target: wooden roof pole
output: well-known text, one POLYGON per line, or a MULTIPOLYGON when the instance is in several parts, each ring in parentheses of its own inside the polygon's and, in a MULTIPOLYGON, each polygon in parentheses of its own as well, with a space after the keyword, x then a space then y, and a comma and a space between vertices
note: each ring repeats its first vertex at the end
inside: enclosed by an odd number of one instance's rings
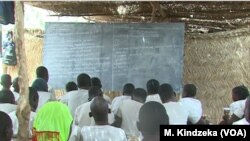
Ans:
POLYGON ((17 54, 18 66, 19 70, 18 74, 19 78, 19 82, 20 90, 21 100, 17 108, 17 115, 19 123, 18 136, 18 137, 17 141, 28 141, 29 139, 29 125, 30 111, 31 109, 29 103, 28 79, 27 70, 26 57, 24 43, 24 6, 23 2, 19 1, 16 1, 15 4, 15 41, 17 54))

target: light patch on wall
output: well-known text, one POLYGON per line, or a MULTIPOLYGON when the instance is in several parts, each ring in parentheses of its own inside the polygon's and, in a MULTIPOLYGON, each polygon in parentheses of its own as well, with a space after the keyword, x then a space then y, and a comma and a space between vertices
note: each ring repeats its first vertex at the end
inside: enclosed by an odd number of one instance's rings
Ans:
POLYGON ((122 5, 117 8, 117 12, 121 15, 125 15, 127 12, 127 10, 125 6, 122 5))
POLYGON ((131 5, 133 6, 127 5, 121 5, 117 7, 117 12, 121 15, 125 15, 129 13, 133 13, 137 11, 138 11, 139 5, 131 5))
POLYGON ((39 29, 44 30, 45 26, 45 21, 46 17, 50 15, 50 14, 54 14, 53 12, 39 8, 35 7, 25 4, 24 6, 25 10, 24 17, 24 27, 27 29, 39 29))
POLYGON ((88 22, 88 21, 81 17, 72 17, 54 16, 49 16, 52 15, 57 15, 57 13, 47 10, 39 8, 26 4, 24 6, 25 10, 24 17, 24 25, 25 29, 36 29, 45 30, 45 23, 48 22, 81 22, 85 23, 88 22))

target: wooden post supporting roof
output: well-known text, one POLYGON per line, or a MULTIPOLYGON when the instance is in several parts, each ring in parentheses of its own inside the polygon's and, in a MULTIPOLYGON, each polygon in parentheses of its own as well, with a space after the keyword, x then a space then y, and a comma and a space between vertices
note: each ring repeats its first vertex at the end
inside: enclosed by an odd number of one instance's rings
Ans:
POLYGON ((18 66, 19 70, 18 74, 19 78, 19 82, 21 99, 17 109, 17 115, 19 123, 18 136, 18 137, 17 141, 28 141, 29 139, 29 127, 30 109, 31 109, 29 104, 28 83, 26 57, 24 45, 24 6, 23 2, 19 1, 16 1, 15 4, 15 39, 17 54, 18 66))

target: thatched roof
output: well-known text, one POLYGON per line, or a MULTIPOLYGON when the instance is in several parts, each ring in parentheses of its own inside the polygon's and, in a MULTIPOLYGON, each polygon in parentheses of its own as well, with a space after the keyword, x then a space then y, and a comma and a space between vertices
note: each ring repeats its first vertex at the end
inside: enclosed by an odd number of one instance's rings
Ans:
POLYGON ((45 9, 51 10, 55 12, 60 16, 81 16, 88 19, 98 22, 186 22, 186 32, 193 33, 206 33, 230 30, 243 27, 249 27, 250 23, 250 2, 179 2, 174 2, 28 2, 28 4, 45 9))

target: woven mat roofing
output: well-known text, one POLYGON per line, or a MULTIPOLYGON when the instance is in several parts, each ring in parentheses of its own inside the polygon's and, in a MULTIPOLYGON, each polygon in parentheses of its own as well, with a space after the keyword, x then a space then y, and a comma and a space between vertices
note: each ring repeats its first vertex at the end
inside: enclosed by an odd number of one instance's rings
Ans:
POLYGON ((197 2, 155 2, 116 2, 111 2, 25 2, 31 5, 45 9, 51 10, 55 12, 60 16, 81 16, 87 19, 92 20, 96 22, 186 22, 186 32, 191 33, 208 33, 222 31, 226 31, 238 28, 245 27, 249 27, 250 23, 250 2, 197 2))

